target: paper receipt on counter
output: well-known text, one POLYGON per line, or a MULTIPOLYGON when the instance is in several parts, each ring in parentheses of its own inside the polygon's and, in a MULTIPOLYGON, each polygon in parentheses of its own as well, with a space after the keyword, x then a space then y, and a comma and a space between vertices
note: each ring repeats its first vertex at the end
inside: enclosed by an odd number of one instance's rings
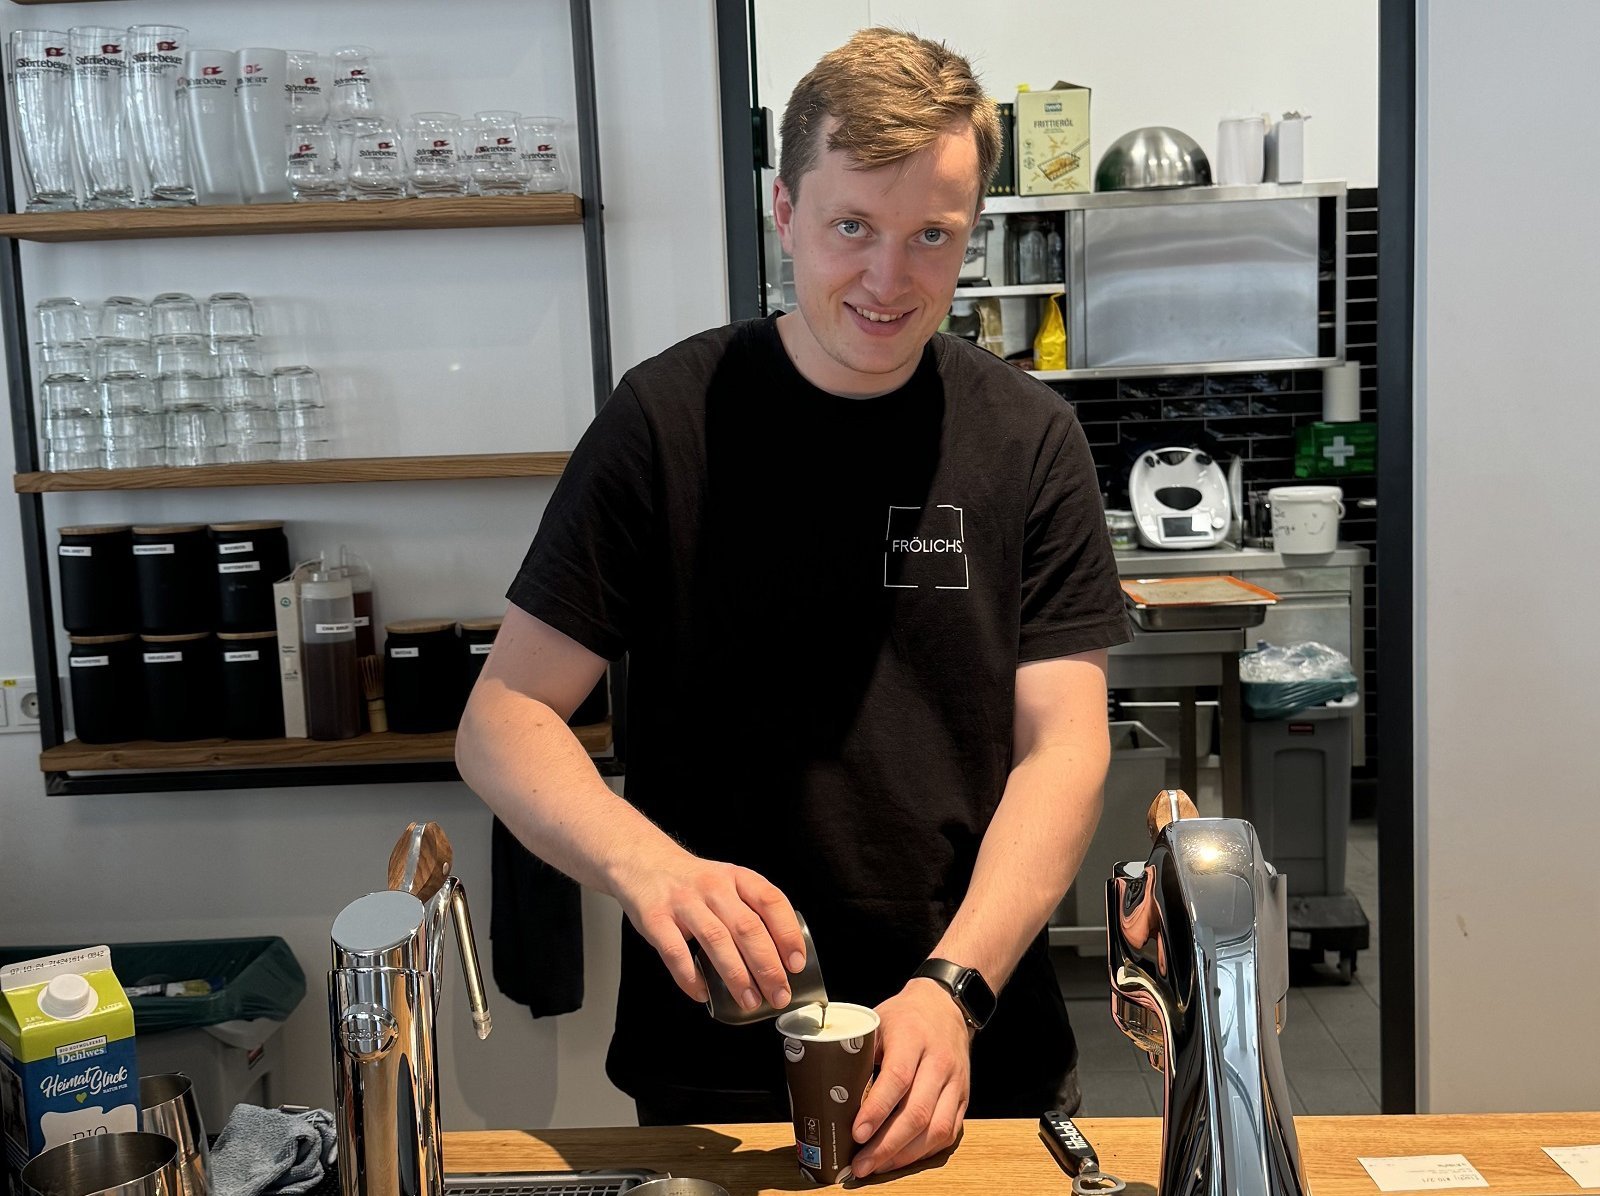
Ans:
POLYGON ((1454 1188, 1485 1188, 1490 1185, 1463 1154, 1381 1158, 1357 1158, 1381 1192, 1426 1191, 1454 1188))

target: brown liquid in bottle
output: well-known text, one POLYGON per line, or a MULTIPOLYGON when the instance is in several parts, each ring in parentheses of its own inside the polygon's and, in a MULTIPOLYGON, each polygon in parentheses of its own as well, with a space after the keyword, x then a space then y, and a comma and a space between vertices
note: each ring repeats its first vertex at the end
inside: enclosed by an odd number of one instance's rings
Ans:
POLYGON ((353 595, 354 612, 356 617, 356 653, 358 657, 376 654, 375 634, 372 621, 374 607, 372 590, 354 590, 353 595))
POLYGON ((351 738, 360 734, 360 705, 357 675, 357 643, 354 639, 332 642, 310 642, 302 645, 308 737, 312 739, 329 740, 351 738))

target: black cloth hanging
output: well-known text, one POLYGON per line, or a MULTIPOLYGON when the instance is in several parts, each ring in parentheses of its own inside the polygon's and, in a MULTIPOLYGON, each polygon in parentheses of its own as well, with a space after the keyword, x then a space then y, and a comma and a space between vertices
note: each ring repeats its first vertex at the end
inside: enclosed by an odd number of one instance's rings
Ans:
POLYGON ((497 817, 493 822, 492 853, 491 951, 493 979, 503 995, 530 1008, 534 1017, 554 1016, 578 1010, 584 997, 581 891, 578 884, 528 851, 497 817))

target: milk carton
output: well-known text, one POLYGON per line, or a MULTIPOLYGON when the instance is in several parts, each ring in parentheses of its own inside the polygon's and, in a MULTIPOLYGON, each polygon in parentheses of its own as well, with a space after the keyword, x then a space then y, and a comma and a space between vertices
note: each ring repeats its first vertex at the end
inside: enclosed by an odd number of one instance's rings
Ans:
POLYGON ((43 1150, 77 1138, 139 1129, 139 1078, 135 1055, 133 1010, 110 966, 109 947, 98 946, 0 968, 0 1125, 3 1129, 8 1189, 19 1193, 21 1167, 43 1150))

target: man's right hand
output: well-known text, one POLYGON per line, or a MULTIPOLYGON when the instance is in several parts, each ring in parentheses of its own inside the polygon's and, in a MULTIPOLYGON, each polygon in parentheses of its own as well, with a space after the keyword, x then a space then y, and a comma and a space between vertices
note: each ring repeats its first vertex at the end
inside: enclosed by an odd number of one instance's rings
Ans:
POLYGON ((679 987, 696 1002, 704 1003, 709 995, 688 948, 693 939, 744 1008, 755 1009, 763 995, 774 1008, 787 1006, 791 995, 788 977, 805 967, 804 946, 795 912, 785 895, 766 878, 747 868, 697 857, 673 844, 672 850, 628 861, 627 874, 617 879, 614 892, 637 931, 655 948, 679 987))

